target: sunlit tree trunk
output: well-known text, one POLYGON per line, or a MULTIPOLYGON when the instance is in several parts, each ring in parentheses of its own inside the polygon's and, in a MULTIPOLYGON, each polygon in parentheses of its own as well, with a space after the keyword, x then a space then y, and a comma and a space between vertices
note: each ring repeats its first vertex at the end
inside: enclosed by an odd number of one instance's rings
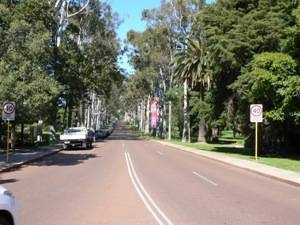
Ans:
POLYGON ((87 8, 90 2, 90 0, 82 0, 77 2, 80 2, 81 7, 77 12, 69 14, 69 8, 70 2, 67 0, 57 0, 54 5, 55 9, 59 12, 59 24, 58 29, 56 35, 56 46, 60 46, 63 34, 63 31, 65 27, 65 23, 66 23, 68 19, 81 13, 87 8))
MULTIPOLYGON (((167 90, 167 88, 165 80, 162 81, 163 85, 163 97, 162 95, 163 105, 162 120, 163 120, 162 122, 163 130, 162 128, 163 136, 165 139, 167 135, 166 129, 167 131, 167 106, 165 96, 165 94, 167 90)), ((161 72, 162 74, 162 69, 161 72)))
POLYGON ((147 135, 150 131, 150 103, 151 97, 152 96, 148 95, 146 107, 146 115, 145 128, 145 132, 147 135))
POLYGON ((198 126, 199 126, 198 141, 199 142, 206 142, 206 137, 205 139, 206 133, 206 127, 205 127, 206 125, 205 120, 202 118, 201 118, 198 126))
POLYGON ((172 125, 172 103, 173 102, 169 101, 169 106, 168 121, 168 140, 172 140, 171 139, 172 131, 171 133, 172 125))
POLYGON ((183 124, 184 122, 182 137, 182 142, 186 142, 188 139, 189 128, 189 124, 188 119, 189 121, 188 114, 188 84, 187 79, 185 79, 184 84, 184 98, 183 115, 183 124))
MULTIPOLYGON (((199 129, 198 134, 198 142, 206 142, 206 122, 204 118, 202 116, 202 119, 201 117, 198 125, 199 129)), ((203 101, 204 97, 204 86, 200 91, 200 100, 203 101)))
POLYGON ((144 123, 144 101, 141 101, 139 108, 140 120, 139 128, 142 132, 143 131, 144 123))

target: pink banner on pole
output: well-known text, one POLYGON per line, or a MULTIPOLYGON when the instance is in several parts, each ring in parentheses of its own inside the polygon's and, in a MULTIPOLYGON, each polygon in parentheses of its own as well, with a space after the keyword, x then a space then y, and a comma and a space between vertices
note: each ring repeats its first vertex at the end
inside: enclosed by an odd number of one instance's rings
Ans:
POLYGON ((158 117, 157 108, 158 101, 156 99, 152 99, 154 100, 151 100, 150 104, 151 120, 151 126, 152 128, 156 128, 157 126, 158 117))

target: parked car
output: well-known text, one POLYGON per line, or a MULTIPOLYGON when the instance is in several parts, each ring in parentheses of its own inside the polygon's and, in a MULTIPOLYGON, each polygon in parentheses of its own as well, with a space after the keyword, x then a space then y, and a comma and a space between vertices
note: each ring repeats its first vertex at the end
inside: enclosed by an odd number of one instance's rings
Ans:
POLYGON ((17 210, 15 196, 14 198, 13 194, 2 186, 0 186, 0 225, 17 225, 17 210))
POLYGON ((101 130, 96 130, 95 133, 95 138, 96 140, 103 139, 107 137, 107 133, 105 131, 101 130))
POLYGON ((96 140, 103 139, 107 138, 111 133, 112 131, 107 129, 105 130, 96 130, 95 133, 95 138, 96 140))
POLYGON ((88 148, 92 148, 92 143, 94 140, 94 131, 91 129, 84 127, 71 127, 67 129, 60 135, 60 139, 63 143, 63 148, 65 149, 77 147, 88 148))

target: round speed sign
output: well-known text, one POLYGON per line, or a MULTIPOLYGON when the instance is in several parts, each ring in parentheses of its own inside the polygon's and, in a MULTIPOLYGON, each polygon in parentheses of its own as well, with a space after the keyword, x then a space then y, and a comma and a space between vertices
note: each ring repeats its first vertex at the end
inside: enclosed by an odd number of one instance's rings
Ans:
POLYGON ((15 110, 15 106, 13 102, 8 102, 4 103, 3 109, 4 113, 9 114, 15 113, 14 112, 15 110))
POLYGON ((3 103, 2 110, 3 108, 2 113, 2 118, 4 121, 15 120, 15 102, 9 101, 7 101, 3 103))

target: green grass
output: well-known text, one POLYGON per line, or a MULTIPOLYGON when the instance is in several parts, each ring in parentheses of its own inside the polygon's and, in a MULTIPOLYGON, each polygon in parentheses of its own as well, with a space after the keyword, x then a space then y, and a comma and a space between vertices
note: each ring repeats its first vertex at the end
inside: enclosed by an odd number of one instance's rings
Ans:
POLYGON ((297 172, 300 172, 300 158, 298 157, 285 158, 273 157, 259 157, 259 158, 258 162, 264 164, 279 168, 280 168, 297 172))
MULTIPOLYGON (((184 143, 179 140, 173 140, 169 142, 172 143, 183 146, 189 147, 200 150, 216 152, 228 155, 229 156, 252 161, 256 161, 255 160, 253 152, 249 149, 242 147, 244 143, 243 137, 239 137, 233 138, 233 135, 231 131, 222 132, 222 135, 220 139, 220 143, 216 144, 200 143, 190 143, 186 142, 184 143)), ((273 156, 259 156, 258 163, 259 163, 279 168, 293 171, 300 172, 300 156, 281 157, 275 155, 273 156)), ((142 132, 132 128, 131 130, 134 134, 149 140, 150 139, 159 139, 153 137, 149 135, 146 135, 142 132)))

